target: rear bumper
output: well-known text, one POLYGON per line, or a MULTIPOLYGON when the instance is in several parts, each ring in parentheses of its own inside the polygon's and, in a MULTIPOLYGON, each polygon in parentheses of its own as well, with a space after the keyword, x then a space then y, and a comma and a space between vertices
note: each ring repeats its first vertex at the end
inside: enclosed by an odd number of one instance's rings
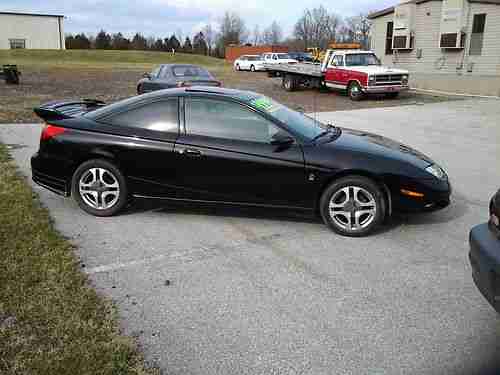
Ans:
POLYGON ((470 233, 469 240, 470 247, 469 258, 472 269, 472 277, 475 284, 481 293, 496 311, 500 313, 500 241, 490 230, 487 224, 482 224, 473 228, 470 233))
POLYGON ((38 153, 32 156, 31 160, 32 180, 37 184, 57 194, 65 196, 69 196, 70 194, 69 187, 67 181, 58 177, 49 174, 43 169, 42 164, 42 160, 38 153))
POLYGON ((390 85, 388 86, 367 86, 363 87, 363 92, 370 94, 385 93, 389 93, 406 91, 410 89, 408 85, 390 85))

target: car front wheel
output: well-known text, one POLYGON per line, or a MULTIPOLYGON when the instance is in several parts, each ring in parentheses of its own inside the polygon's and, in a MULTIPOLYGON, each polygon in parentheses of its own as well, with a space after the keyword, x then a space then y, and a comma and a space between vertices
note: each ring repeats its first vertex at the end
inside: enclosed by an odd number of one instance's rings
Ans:
POLYGON ((360 176, 349 176, 337 180, 327 187, 322 196, 320 202, 320 209, 321 215, 325 223, 336 232, 344 236, 357 237, 367 236, 375 230, 384 221, 386 212, 386 202, 384 194, 377 184, 367 178, 360 176))
POLYGON ((255 72, 256 70, 254 65, 251 65, 250 70, 251 72, 255 72))
POLYGON ((121 171, 113 164, 105 160, 100 159, 96 159, 85 162, 78 167, 73 176, 72 181, 72 193, 73 197, 80 207, 86 212, 95 216, 105 217, 115 215, 124 207, 127 202, 128 196, 126 181, 121 171))

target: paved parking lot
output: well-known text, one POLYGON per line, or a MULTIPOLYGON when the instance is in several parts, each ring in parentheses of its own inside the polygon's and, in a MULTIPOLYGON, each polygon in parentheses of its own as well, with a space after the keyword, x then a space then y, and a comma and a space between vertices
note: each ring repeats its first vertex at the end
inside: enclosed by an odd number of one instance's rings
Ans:
MULTIPOLYGON (((97 289, 114 300, 118 305, 125 332, 138 338, 149 361, 165 370, 165 374, 433 374, 473 374, 500 355, 500 318, 479 294, 472 283, 467 258, 467 235, 473 225, 486 221, 489 197, 500 187, 500 126, 500 102, 468 100, 425 105, 317 114, 320 118, 338 125, 377 132, 409 144, 430 155, 448 170, 454 186, 453 205, 442 211, 426 215, 396 217, 382 232, 369 238, 353 239, 336 236, 317 220, 292 213, 266 213, 259 210, 198 208, 152 203, 135 204, 127 213, 115 218, 94 218, 81 212, 74 202, 35 187, 54 218, 57 228, 77 245, 83 268, 97 289)), ((11 151, 22 172, 29 176, 29 156, 37 149, 40 125, 0 125, 0 141, 11 145, 11 151)))

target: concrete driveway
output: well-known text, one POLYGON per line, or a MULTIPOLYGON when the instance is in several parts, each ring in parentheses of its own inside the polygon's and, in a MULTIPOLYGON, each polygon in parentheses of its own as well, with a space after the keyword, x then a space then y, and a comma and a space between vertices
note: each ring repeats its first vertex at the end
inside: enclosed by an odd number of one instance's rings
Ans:
MULTIPOLYGON (((259 210, 196 208, 160 203, 135 204, 127 213, 115 218, 95 218, 81 212, 74 202, 35 187, 54 218, 57 228, 77 246, 82 265, 97 289, 114 300, 118 306, 125 332, 138 338, 150 363, 160 366, 166 374, 315 374, 473 374, 489 366, 492 359, 500 357, 500 318, 479 294, 472 282, 467 257, 469 228, 488 219, 488 200, 500 185, 500 125, 500 101, 458 101, 429 105, 318 114, 320 118, 338 125, 377 132, 409 144, 430 155, 449 171, 455 189, 453 205, 442 211, 426 215, 396 217, 381 233, 368 238, 352 239, 337 236, 317 220, 292 213, 266 213, 259 210)), ((29 176, 29 156, 36 150, 40 131, 38 125, 0 126, 0 140, 12 146, 11 151, 22 172, 29 176)))

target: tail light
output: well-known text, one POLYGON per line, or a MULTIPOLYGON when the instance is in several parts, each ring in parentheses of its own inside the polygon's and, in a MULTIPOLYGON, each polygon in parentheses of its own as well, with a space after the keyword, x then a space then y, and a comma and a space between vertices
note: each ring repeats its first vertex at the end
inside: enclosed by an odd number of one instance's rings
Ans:
POLYGON ((42 131, 41 136, 41 140, 44 141, 48 140, 57 136, 64 133, 67 130, 64 128, 49 124, 46 124, 42 131))

